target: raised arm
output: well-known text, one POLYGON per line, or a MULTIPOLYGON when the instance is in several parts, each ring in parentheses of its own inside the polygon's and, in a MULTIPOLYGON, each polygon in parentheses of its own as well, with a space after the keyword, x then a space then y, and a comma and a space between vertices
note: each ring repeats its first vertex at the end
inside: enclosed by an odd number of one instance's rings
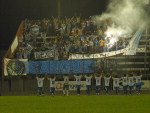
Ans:
POLYGON ((112 77, 112 78, 114 77, 110 76, 109 79, 112 77))
POLYGON ((44 76, 46 78, 48 78, 48 74, 46 72, 44 76))

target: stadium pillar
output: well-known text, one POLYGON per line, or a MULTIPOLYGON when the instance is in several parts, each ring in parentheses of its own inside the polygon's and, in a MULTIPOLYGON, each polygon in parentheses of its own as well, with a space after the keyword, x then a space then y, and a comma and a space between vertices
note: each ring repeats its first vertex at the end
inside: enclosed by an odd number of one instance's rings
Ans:
POLYGON ((60 17, 61 17, 61 0, 57 0, 57 16, 60 17))
MULTIPOLYGON (((147 72, 147 48, 148 42, 147 44, 148 41, 146 41, 145 49, 145 53, 144 62, 144 75, 148 74, 147 73, 146 70, 147 72)), ((147 26, 146 29, 146 33, 145 31, 146 36, 146 40, 149 40, 148 39, 147 34, 147 26)), ((147 75, 147 79, 148 81, 148 77, 147 75)))

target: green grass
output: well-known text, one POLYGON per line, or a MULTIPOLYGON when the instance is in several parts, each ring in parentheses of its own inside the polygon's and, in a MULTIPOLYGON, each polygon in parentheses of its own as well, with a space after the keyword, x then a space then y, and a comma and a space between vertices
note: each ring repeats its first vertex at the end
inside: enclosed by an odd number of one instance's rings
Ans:
POLYGON ((105 95, 93 96, 95 95, 89 96, 84 95, 78 96, 71 96, 67 97, 61 96, 53 96, 55 97, 49 96, 1 96, 0 99, 0 113, 150 113, 150 95, 146 94, 148 95, 131 95, 133 96, 126 95, 128 96, 120 95, 105 95))

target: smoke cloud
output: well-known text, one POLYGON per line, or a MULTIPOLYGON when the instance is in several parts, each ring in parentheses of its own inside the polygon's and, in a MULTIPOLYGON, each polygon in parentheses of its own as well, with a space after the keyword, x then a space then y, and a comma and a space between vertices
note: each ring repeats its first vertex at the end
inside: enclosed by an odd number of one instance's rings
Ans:
POLYGON ((105 34, 108 35, 112 35, 118 37, 126 34, 130 35, 134 32, 139 28, 141 27, 145 27, 148 21, 148 16, 144 8, 145 6, 145 2, 144 4, 143 0, 110 0, 110 2, 107 8, 106 12, 101 15, 92 17, 93 21, 96 22, 97 25, 99 25, 101 21, 108 20, 109 20, 115 23, 114 24, 109 26, 106 31, 105 34))

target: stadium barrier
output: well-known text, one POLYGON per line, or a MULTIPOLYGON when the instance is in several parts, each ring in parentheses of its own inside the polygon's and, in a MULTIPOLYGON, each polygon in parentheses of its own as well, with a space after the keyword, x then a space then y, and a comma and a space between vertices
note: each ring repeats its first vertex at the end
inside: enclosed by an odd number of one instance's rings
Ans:
MULTIPOLYGON (((61 81, 57 81, 55 82, 56 86, 55 87, 56 91, 62 91, 63 89, 63 83, 65 82, 61 81)), ((76 90, 76 81, 69 81, 69 90, 76 90)), ((86 90, 86 82, 85 81, 81 81, 81 90, 86 90)))
MULTIPOLYGON (((4 95, 21 95, 19 94, 26 95, 30 95, 37 94, 37 80, 34 78, 28 78, 24 79, 20 78, 11 78, 13 79, 5 80, 2 82, 2 87, 1 94, 4 95)), ((150 80, 142 80, 143 83, 144 81, 144 85, 142 86, 142 90, 147 93, 149 93, 150 89, 150 80)), ((63 83, 62 81, 56 81, 56 93, 61 91, 62 91, 63 83)), ((44 80, 44 92, 49 92, 50 89, 49 80, 44 80)), ((75 86, 76 82, 77 81, 70 81, 69 84, 69 90, 75 92, 76 88, 75 86)), ((81 90, 84 91, 85 91, 86 88, 85 81, 81 81, 81 90)), ((92 90, 95 91, 95 84, 92 84, 92 90)), ((104 86, 103 82, 102 85, 101 90, 103 90, 104 86)), ((122 86, 120 86, 120 90, 122 90, 122 86)), ((135 86, 134 89, 135 91, 135 86)))

